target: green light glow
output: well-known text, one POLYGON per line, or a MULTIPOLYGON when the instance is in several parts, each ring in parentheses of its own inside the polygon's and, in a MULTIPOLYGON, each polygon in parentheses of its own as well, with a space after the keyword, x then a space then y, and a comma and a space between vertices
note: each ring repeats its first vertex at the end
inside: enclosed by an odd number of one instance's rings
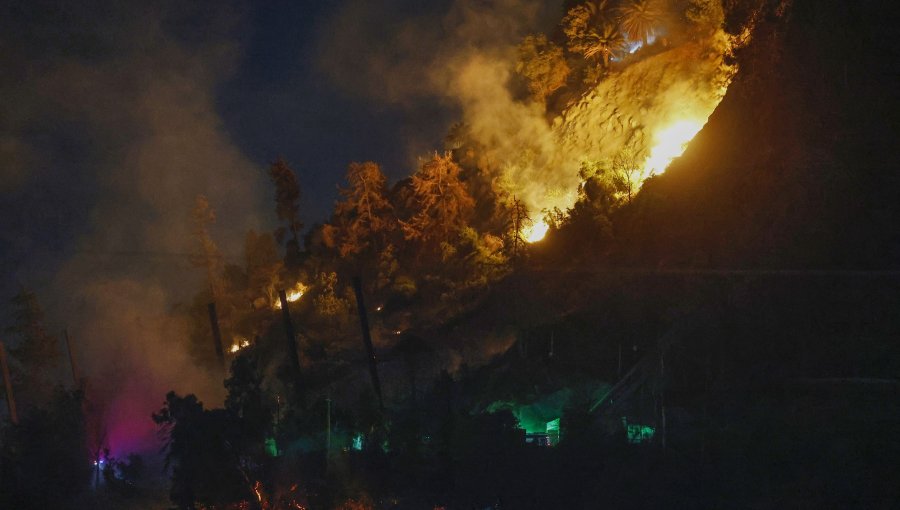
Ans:
POLYGON ((363 436, 360 432, 353 437, 351 447, 353 450, 360 451, 363 449, 363 436))
POLYGON ((548 440, 551 447, 559 444, 560 434, 560 418, 556 418, 546 423, 546 432, 548 436, 548 440))
POLYGON ((546 432, 549 434, 553 432, 559 433, 560 427, 560 418, 556 418, 546 423, 546 432))
POLYGON ((628 422, 626 417, 622 417, 622 422, 626 432, 626 438, 629 444, 638 444, 651 441, 655 433, 655 428, 650 426, 634 423, 628 423, 628 422))
POLYGON ((274 438, 267 438, 265 441, 265 448, 266 452, 269 456, 276 457, 280 455, 280 453, 278 450, 277 444, 274 438))

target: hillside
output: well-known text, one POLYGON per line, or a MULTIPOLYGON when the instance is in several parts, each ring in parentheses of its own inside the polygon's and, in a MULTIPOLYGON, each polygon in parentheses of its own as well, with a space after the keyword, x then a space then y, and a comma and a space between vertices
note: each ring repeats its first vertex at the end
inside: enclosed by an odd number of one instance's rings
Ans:
POLYGON ((622 228, 621 253, 625 261, 656 266, 812 268, 896 268, 900 259, 900 238, 898 234, 898 155, 895 145, 900 119, 900 72, 896 6, 885 10, 883 2, 821 2, 802 0, 794 2, 786 17, 777 16, 779 2, 768 2, 750 45, 737 53, 740 71, 720 105, 680 159, 676 160, 665 174, 649 181, 627 214, 627 226, 622 228))

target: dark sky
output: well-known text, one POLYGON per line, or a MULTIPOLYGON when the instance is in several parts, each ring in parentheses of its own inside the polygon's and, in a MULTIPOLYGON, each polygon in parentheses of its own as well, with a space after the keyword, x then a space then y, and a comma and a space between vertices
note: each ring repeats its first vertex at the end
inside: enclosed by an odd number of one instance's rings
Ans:
POLYGON ((193 195, 207 192, 219 213, 220 232, 225 250, 233 254, 245 229, 272 227, 271 190, 263 169, 273 158, 284 156, 299 175, 304 194, 303 212, 307 224, 326 219, 348 162, 368 159, 381 163, 392 181, 409 174, 416 154, 437 147, 454 114, 450 106, 424 94, 406 101, 373 101, 380 82, 337 85, 330 75, 353 76, 353 66, 366 61, 365 48, 383 46, 397 26, 410 17, 439 16, 449 2, 390 1, 379 4, 365 31, 341 30, 345 10, 360 2, 318 1, 213 2, 68 1, 22 0, 4 4, 0 15, 0 262, 4 269, 0 289, 6 297, 21 283, 42 293, 63 263, 84 252, 128 252, 131 265, 140 264, 141 253, 157 256, 184 251, 184 225, 193 195), (336 52, 326 48, 336 41, 351 41, 336 52))
MULTIPOLYGON (((249 29, 241 40, 244 56, 235 75, 223 83, 218 90, 217 106, 229 132, 243 151, 255 161, 268 161, 277 155, 284 155, 300 174, 307 191, 307 200, 315 206, 308 213, 320 218, 330 207, 337 178, 350 161, 375 160, 395 179, 409 174, 411 162, 404 137, 413 133, 426 137, 438 148, 450 115, 446 108, 433 101, 420 100, 414 105, 388 105, 337 86, 321 69, 321 48, 329 42, 333 18, 341 8, 342 2, 306 0, 294 1, 258 2, 245 14, 249 29)), ((420 2, 394 2, 383 2, 384 15, 402 19, 423 9, 420 2)), ((436 12, 447 2, 431 2, 430 12, 436 12)))

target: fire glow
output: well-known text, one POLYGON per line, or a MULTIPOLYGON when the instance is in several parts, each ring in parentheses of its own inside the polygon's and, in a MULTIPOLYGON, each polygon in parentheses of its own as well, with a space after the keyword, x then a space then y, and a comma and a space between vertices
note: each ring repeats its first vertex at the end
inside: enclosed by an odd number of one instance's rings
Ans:
POLYGON ((549 225, 541 219, 533 224, 522 229, 522 237, 529 243, 535 243, 541 241, 545 236, 549 229, 549 225))
MULTIPOLYGON (((296 302, 304 295, 308 288, 306 285, 299 281, 293 288, 286 290, 286 298, 288 302, 296 302)), ((274 309, 281 309, 281 305, 280 300, 274 300, 274 309)))
MULTIPOLYGON (((707 121, 693 120, 681 120, 655 133, 654 138, 655 144, 652 148, 643 166, 642 177, 635 181, 638 190, 646 177, 662 174, 674 160, 682 155, 690 142, 704 126, 707 121)), ((530 225, 523 227, 520 233, 527 243, 534 243, 541 241, 549 230, 549 226, 544 220, 539 220, 530 225)))
POLYGON ((688 144, 704 126, 705 122, 693 120, 682 120, 656 133, 654 137, 656 144, 651 150, 650 155, 647 159, 644 166, 646 175, 658 175, 663 173, 673 160, 682 155, 688 144))
POLYGON ((238 336, 234 338, 234 342, 230 348, 230 352, 233 354, 238 352, 244 348, 249 347, 250 343, 246 338, 240 337, 238 336))

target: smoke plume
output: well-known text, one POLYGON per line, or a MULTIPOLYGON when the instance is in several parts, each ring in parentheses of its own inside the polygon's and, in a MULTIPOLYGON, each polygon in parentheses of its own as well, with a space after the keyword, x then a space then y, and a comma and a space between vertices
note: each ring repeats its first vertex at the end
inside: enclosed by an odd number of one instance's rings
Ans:
POLYGON ((20 83, 4 82, 4 88, 20 100, 3 129, 0 146, 4 158, 21 163, 6 169, 14 179, 24 171, 60 189, 80 180, 95 192, 77 196, 83 203, 55 205, 48 201, 44 208, 69 207, 85 218, 73 254, 64 261, 49 287, 38 291, 47 306, 68 328, 86 378, 94 440, 110 447, 115 456, 135 449, 157 451, 151 413, 162 405, 166 391, 193 392, 209 404, 219 404, 224 393, 220 374, 206 374, 195 367, 187 353, 187 326, 174 308, 199 287, 200 272, 191 267, 186 256, 191 248, 190 213, 196 194, 206 194, 219 215, 214 234, 225 254, 238 254, 244 231, 259 226, 265 174, 236 150, 215 110, 215 88, 230 72, 239 55, 234 40, 240 13, 217 2, 100 3, 74 6, 61 2, 37 2, 14 10, 5 39, 9 61, 21 75, 20 83), (72 169, 79 175, 62 175, 60 168, 72 169), (43 142, 49 148, 45 154, 36 150, 43 142))

